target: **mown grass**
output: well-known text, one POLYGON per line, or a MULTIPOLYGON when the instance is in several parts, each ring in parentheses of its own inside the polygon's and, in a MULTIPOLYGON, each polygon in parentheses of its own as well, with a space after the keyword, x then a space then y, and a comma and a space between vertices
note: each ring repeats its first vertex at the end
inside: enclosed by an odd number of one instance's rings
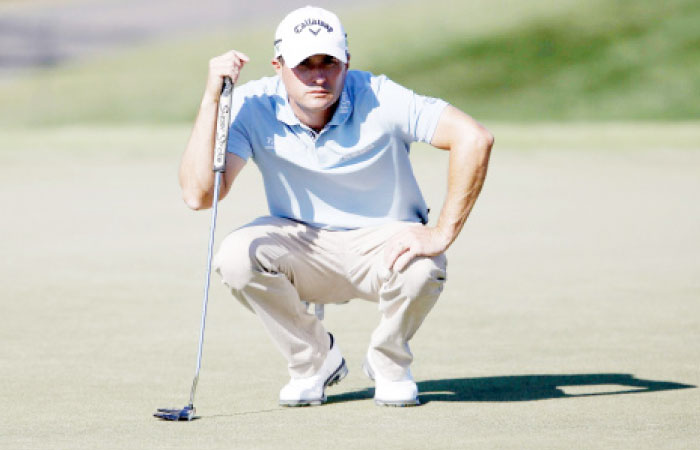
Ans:
MULTIPOLYGON (((342 14, 351 41, 352 67, 386 74, 416 91, 444 98, 482 120, 501 121, 697 120, 700 114, 700 4, 695 0, 638 0, 592 1, 511 0, 459 2, 439 0, 428 2, 406 2, 369 10, 359 8, 342 14)), ((274 23, 259 23, 231 33, 217 33, 108 54, 95 60, 46 70, 0 84, 0 121, 4 126, 94 124, 182 123, 191 121, 196 112, 210 57, 233 47, 246 52, 253 58, 242 80, 271 74, 269 63, 274 23)))

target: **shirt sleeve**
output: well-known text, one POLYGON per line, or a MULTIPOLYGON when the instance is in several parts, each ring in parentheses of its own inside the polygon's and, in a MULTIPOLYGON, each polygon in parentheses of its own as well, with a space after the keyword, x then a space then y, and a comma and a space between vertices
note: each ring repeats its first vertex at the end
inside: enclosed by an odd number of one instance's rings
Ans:
POLYGON ((417 94, 411 90, 396 83, 382 75, 379 90, 380 105, 386 106, 389 115, 388 119, 408 143, 418 141, 430 144, 441 115, 448 103, 441 99, 417 94))
POLYGON ((227 152, 235 154, 243 159, 247 161, 252 155, 252 147, 249 132, 248 134, 246 123, 247 121, 245 112, 246 96, 243 89, 234 89, 232 98, 231 119, 228 136, 227 147, 227 152))

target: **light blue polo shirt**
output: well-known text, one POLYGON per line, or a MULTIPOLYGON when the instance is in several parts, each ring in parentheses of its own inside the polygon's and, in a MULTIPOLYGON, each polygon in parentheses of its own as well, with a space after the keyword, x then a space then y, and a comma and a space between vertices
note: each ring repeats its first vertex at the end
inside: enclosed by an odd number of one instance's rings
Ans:
POLYGON ((375 76, 367 72, 349 71, 337 108, 330 122, 319 134, 297 120, 289 104, 283 82, 276 76, 249 82, 234 90, 228 150, 246 160, 252 158, 262 173, 270 214, 325 229, 344 230, 381 225, 391 221, 428 222, 428 211, 414 175, 409 158, 410 144, 415 141, 430 142, 441 114, 447 103, 441 100, 418 95, 383 76, 375 76))

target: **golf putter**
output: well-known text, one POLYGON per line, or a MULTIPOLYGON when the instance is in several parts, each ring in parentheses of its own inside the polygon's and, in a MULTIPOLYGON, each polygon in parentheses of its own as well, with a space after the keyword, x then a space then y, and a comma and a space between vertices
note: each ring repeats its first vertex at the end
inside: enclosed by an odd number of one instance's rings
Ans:
POLYGON ((219 192, 221 177, 225 170, 226 152, 231 111, 233 84, 229 77, 225 77, 222 92, 220 97, 216 129, 213 168, 215 175, 215 181, 208 249, 206 277, 204 292, 196 370, 190 394, 189 404, 183 408, 160 408, 153 414, 157 418, 172 421, 192 421, 195 417, 194 399, 201 367, 203 345, 211 272, 212 254, 219 197, 219 192))

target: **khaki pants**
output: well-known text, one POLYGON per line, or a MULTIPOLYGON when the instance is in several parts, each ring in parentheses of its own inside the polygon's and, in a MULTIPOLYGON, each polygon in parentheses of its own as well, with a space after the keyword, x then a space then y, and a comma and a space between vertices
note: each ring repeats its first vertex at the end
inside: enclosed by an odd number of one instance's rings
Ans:
POLYGON ((302 301, 317 303, 337 303, 356 298, 377 302, 381 316, 379 324, 372 334, 369 349, 375 369, 385 377, 396 380, 404 376, 413 359, 408 343, 437 300, 446 278, 446 259, 444 254, 429 258, 417 258, 400 273, 390 272, 384 264, 384 247, 389 238, 406 227, 422 225, 411 223, 397 222, 382 226, 346 231, 332 231, 319 229, 285 219, 270 217, 262 217, 226 236, 214 260, 214 267, 237 299, 257 315, 287 361, 290 375, 297 378, 311 376, 319 370, 328 352, 329 338, 322 324, 313 313, 308 313, 302 301))

